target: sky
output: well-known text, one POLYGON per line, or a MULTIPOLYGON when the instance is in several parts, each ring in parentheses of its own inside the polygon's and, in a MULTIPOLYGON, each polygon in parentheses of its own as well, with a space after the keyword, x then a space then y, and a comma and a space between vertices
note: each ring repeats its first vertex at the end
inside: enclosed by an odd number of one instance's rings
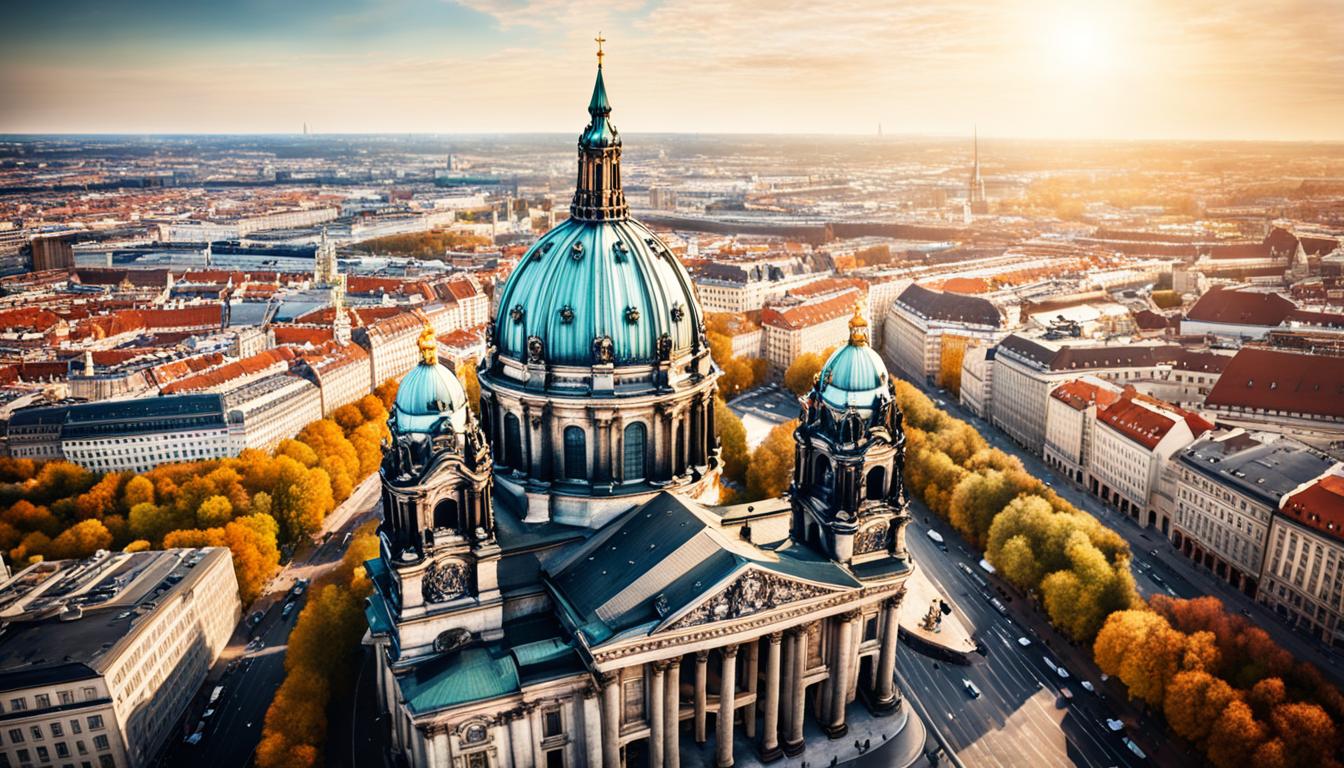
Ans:
POLYGON ((495 133, 576 132, 582 128, 595 65, 593 37, 606 37, 606 79, 617 126, 624 132, 874 134, 965 135, 977 124, 982 136, 1035 138, 1344 140, 1344 0, 842 0, 563 0, 15 0, 6 7, 6 44, 0 47, 0 133, 298 133, 305 122, 317 133, 495 133))

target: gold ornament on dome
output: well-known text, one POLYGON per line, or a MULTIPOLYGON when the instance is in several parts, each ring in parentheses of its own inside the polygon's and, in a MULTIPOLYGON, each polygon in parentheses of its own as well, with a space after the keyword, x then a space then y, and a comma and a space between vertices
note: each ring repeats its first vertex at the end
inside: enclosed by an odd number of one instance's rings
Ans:
POLYGON ((423 363, 427 365, 435 365, 437 362, 437 342, 434 328, 427 322, 424 326, 418 338, 418 345, 421 355, 423 363))

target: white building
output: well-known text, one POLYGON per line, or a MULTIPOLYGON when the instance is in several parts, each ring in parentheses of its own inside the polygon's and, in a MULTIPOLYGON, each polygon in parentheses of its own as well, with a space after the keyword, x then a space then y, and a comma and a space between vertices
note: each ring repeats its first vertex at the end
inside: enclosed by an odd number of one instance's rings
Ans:
POLYGON ((702 268, 694 278, 698 296, 707 312, 740 313, 760 309, 770 301, 781 297, 790 290, 828 276, 829 272, 814 272, 798 257, 788 256, 738 263, 712 263, 702 268))
POLYGON ((228 420, 236 428, 241 425, 242 439, 237 451, 247 448, 269 451, 285 439, 294 437, 307 425, 322 418, 321 401, 318 387, 305 378, 288 373, 280 373, 235 389, 225 395, 225 406, 228 410, 228 420))
POLYGON ((989 418, 992 409, 994 359, 998 348, 994 346, 974 346, 966 348, 962 361, 959 397, 961 404, 980 418, 989 418))
POLYGON ((229 638, 242 613, 230 552, 222 547, 111 554, 103 552, 88 560, 35 563, 0 585, 0 616, 7 630, 0 637, 0 708, 4 721, 0 728, 0 764, 16 766, 96 766, 103 768, 146 766, 153 763, 229 638))
POLYGON ((951 336, 992 345, 1002 332, 1004 323, 1002 314, 992 302, 978 297, 934 291, 912 283, 892 303, 884 321, 883 352, 901 374, 915 381, 927 381, 939 375, 945 338, 951 336))
POLYGON ((767 307, 762 311, 763 348, 772 376, 781 376, 795 359, 805 352, 819 353, 844 343, 849 334, 849 320, 853 315, 853 307, 863 296, 858 289, 849 289, 831 297, 790 307, 767 307))
POLYGON ((1295 304, 1289 299, 1275 293, 1242 291, 1214 288, 1200 298, 1181 321, 1181 334, 1186 335, 1211 335, 1235 339, 1261 339, 1273 328, 1279 326, 1295 308, 1295 304))
POLYGON ((1205 436, 1175 456, 1172 463, 1177 475, 1176 510, 1170 537, 1178 550, 1248 595, 1255 595, 1272 520, 1284 495, 1321 475, 1336 462, 1302 443, 1273 435, 1258 435, 1237 429, 1205 436))
POLYGON ((1120 387, 1093 376, 1087 376, 1060 384, 1051 391, 1047 407, 1046 432, 1043 453, 1044 463, 1061 471, 1073 482, 1080 484, 1084 482, 1086 469, 1090 461, 1093 426, 1096 420, 1096 408, 1110 406, 1120 398, 1122 391, 1120 387))
POLYGON ((1164 533, 1169 530, 1169 519, 1174 511, 1173 499, 1155 499, 1161 473, 1171 456, 1211 429, 1212 425, 1196 415, 1127 389, 1121 398, 1107 407, 1097 409, 1092 450, 1086 474, 1088 488, 1093 493, 1145 525, 1161 527, 1164 533))
POLYGON ((1344 648, 1344 591, 1340 588, 1344 567, 1344 465, 1337 465, 1317 479, 1305 484, 1283 499, 1272 521, 1263 571, 1257 598, 1295 626, 1335 648, 1344 648))
POLYGON ((67 407, 61 434, 62 451, 67 459, 88 469, 101 472, 118 471, 145 472, 162 463, 220 458, 236 455, 242 440, 242 425, 229 425, 222 396, 217 394, 198 394, 93 403, 67 407))

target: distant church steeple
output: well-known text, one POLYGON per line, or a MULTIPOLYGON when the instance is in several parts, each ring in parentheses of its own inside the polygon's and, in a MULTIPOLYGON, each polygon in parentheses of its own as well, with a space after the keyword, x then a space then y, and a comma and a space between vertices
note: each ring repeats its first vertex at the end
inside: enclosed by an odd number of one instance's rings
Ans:
POLYGON ((598 65, 594 88, 588 109, 591 119, 578 140, 578 179, 571 207, 571 216, 577 220, 596 221, 628 218, 629 210, 621 185, 620 172, 621 138, 609 119, 611 108, 606 94, 603 76, 604 38, 600 34, 596 37, 598 65))
POLYGON ((988 203, 985 193, 985 186, 981 174, 978 156, 978 126, 973 131, 973 164, 968 186, 968 193, 967 198, 970 214, 980 215, 989 213, 988 203))

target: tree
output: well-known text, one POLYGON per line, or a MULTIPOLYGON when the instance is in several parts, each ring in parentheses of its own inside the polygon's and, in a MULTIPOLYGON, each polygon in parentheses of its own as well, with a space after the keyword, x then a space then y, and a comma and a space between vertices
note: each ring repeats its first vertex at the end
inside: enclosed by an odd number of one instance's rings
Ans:
POLYGON ((1223 710, 1211 727, 1207 743, 1207 753, 1211 763, 1218 768, 1239 768, 1252 765, 1251 760, 1254 753, 1267 737, 1267 728, 1255 718, 1249 706, 1239 699, 1233 699, 1223 710))
POLYGON ((1335 726, 1330 717, 1321 707, 1314 703, 1283 703, 1275 707, 1270 718, 1273 727, 1281 742, 1286 765, 1297 766, 1339 766, 1333 755, 1338 746, 1335 726))
POLYGON ((376 387, 373 393, 382 403, 385 410, 390 412, 394 403, 397 389, 399 385, 398 381, 394 379, 387 379, 376 387))
POLYGON ((1125 610, 1112 613, 1107 618, 1094 643, 1094 658, 1102 671, 1119 678, 1125 683, 1131 695, 1158 707, 1164 702, 1167 684, 1180 668, 1185 649, 1185 636, 1172 628, 1163 617, 1147 610, 1125 610))
POLYGON ((166 534, 181 527, 170 509, 146 502, 137 505, 130 510, 129 523, 131 533, 137 538, 142 538, 152 542, 161 542, 166 534))
POLYGON ((120 484, 123 476, 118 473, 110 473, 103 476, 87 491, 75 498, 76 517, 81 520, 85 520, 93 518, 101 518, 116 511, 120 484))
POLYGON ((722 399, 716 399, 715 408, 715 426, 716 434, 721 443, 725 477, 740 484, 745 481, 749 455, 746 439, 746 430, 741 420, 726 404, 722 399))
POLYGON ((953 398, 958 398, 960 393, 961 370, 965 352, 969 341, 966 337, 953 334, 944 334, 942 342, 937 379, 936 383, 949 391, 953 398))
POLYGON ((1204 746, 1216 722, 1228 705, 1237 698, 1237 693, 1224 681, 1202 670, 1191 670, 1177 673, 1167 687, 1163 710, 1169 724, 1178 735, 1199 745, 1204 746))
POLYGON ((63 532, 53 540, 47 550, 50 557, 57 559, 80 559, 89 557, 99 550, 108 549, 112 543, 112 536, 101 521, 94 519, 88 519, 75 524, 63 532))
POLYGON ((228 498, 220 495, 213 495, 204 500, 196 511, 196 520, 199 527, 204 528, 220 527, 226 524, 233 516, 233 507, 228 498))
POLYGON ((151 550, 150 542, 143 539, 137 539, 126 545, 123 549, 124 552, 131 553, 151 550))
POLYGON ((348 434, 365 422, 365 419, 359 408, 354 404, 347 404, 338 408, 332 412, 330 418, 339 425, 344 432, 348 434))
POLYGON ((795 447, 793 432, 799 424, 796 419, 775 426, 760 445, 753 451, 746 472, 747 500, 765 499, 778 497, 788 488, 794 471, 795 447))
POLYGON ((794 359, 785 371, 783 381, 785 387, 796 394, 801 396, 812 388, 814 379, 829 356, 829 349, 824 356, 816 352, 804 352, 794 359))

